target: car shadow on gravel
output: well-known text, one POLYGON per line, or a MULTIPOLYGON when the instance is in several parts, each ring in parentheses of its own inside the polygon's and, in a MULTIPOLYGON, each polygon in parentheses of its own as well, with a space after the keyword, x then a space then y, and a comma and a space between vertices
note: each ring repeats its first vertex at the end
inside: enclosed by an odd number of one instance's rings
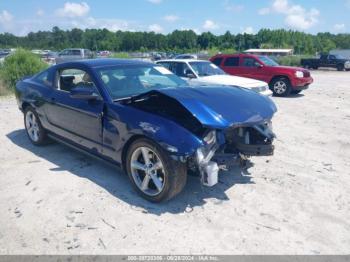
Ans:
POLYGON ((302 94, 290 94, 289 96, 283 97, 279 97, 275 96, 272 98, 283 99, 290 99, 301 98, 305 96, 305 95, 301 93, 302 94))
MULTIPOLYGON (((63 171, 67 171, 74 175, 87 179, 103 188, 115 197, 131 205, 132 208, 144 213, 150 213, 158 215, 169 212, 174 214, 186 212, 192 212, 193 208, 204 205, 209 201, 218 205, 230 199, 225 192, 236 184, 247 184, 254 183, 251 179, 249 169, 253 164, 248 162, 248 166, 244 169, 237 166, 231 170, 221 172, 219 176, 219 183, 215 186, 211 188, 205 187, 200 184, 199 177, 193 176, 188 176, 187 184, 182 192, 175 198, 167 202, 158 204, 150 203, 139 196, 132 188, 127 176, 120 169, 101 160, 100 161, 59 143, 55 143, 42 147, 38 147, 31 144, 23 128, 12 132, 6 135, 14 144, 33 153, 38 157, 46 160, 58 166, 49 170, 50 172, 63 171)), ((35 168, 40 168, 40 162, 37 162, 38 167, 35 168)))

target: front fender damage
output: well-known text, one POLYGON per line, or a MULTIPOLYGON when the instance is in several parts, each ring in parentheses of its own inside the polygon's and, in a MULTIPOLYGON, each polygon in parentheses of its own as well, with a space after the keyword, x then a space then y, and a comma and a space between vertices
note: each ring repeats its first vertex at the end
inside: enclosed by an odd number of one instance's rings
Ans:
POLYGON ((202 123, 190 109, 174 98, 158 92, 150 92, 129 102, 128 105, 166 120, 167 125, 162 124, 158 121, 142 121, 138 123, 139 127, 168 151, 173 158, 182 162, 187 162, 189 169, 195 170, 199 171, 202 184, 208 186, 214 186, 218 181, 218 173, 220 169, 228 169, 232 166, 252 156, 261 156, 272 155, 274 150, 273 142, 275 135, 272 130, 271 119, 274 112, 266 119, 257 118, 252 114, 249 121, 237 123, 230 123, 223 126, 224 121, 220 119, 220 125, 216 125, 212 127, 202 123))

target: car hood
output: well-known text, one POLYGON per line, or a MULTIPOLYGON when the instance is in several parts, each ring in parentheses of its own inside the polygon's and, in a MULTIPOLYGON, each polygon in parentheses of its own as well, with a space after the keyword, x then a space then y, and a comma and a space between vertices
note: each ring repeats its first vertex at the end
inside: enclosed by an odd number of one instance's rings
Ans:
POLYGON ((276 69, 277 68, 283 69, 284 70, 286 69, 292 71, 300 71, 305 72, 303 71, 308 71, 307 69, 299 67, 285 66, 280 66, 276 67, 272 67, 276 69))
POLYGON ((258 87, 267 86, 267 83, 257 80, 249 78, 227 75, 213 75, 211 76, 199 77, 199 81, 210 84, 217 85, 228 85, 232 86, 233 85, 248 88, 258 87))
POLYGON ((163 94, 176 100, 190 112, 205 127, 218 128, 226 128, 235 125, 248 125, 265 121, 270 120, 277 109, 275 105, 271 99, 244 88, 233 88, 221 86, 215 87, 181 88, 168 88, 155 91, 154 92, 163 94))

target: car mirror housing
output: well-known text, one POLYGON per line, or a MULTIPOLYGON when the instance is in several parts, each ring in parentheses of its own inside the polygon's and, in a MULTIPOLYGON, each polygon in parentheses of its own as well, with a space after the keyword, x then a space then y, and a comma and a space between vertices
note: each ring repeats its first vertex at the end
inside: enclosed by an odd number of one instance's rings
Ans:
POLYGON ((95 91, 93 88, 89 87, 75 87, 77 88, 73 88, 70 92, 70 96, 71 98, 87 100, 97 100, 100 98, 98 94, 97 95, 95 91))
POLYGON ((191 70, 189 70, 189 69, 185 71, 185 75, 186 77, 191 79, 196 78, 196 77, 191 70))

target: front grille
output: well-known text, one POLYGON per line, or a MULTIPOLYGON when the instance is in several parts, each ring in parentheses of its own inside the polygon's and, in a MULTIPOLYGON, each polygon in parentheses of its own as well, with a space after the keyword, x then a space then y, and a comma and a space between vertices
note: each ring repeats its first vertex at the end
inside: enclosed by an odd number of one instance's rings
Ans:
POLYGON ((303 72, 304 76, 305 77, 310 77, 310 72, 309 71, 305 71, 303 72))
POLYGON ((272 155, 274 150, 274 146, 272 144, 274 136, 272 132, 266 125, 261 125, 261 128, 270 131, 271 133, 262 134, 262 133, 258 131, 256 126, 251 127, 247 127, 231 128, 227 130, 225 134, 227 143, 225 148, 224 153, 228 153, 239 152, 245 155, 251 156, 268 155, 272 155))

